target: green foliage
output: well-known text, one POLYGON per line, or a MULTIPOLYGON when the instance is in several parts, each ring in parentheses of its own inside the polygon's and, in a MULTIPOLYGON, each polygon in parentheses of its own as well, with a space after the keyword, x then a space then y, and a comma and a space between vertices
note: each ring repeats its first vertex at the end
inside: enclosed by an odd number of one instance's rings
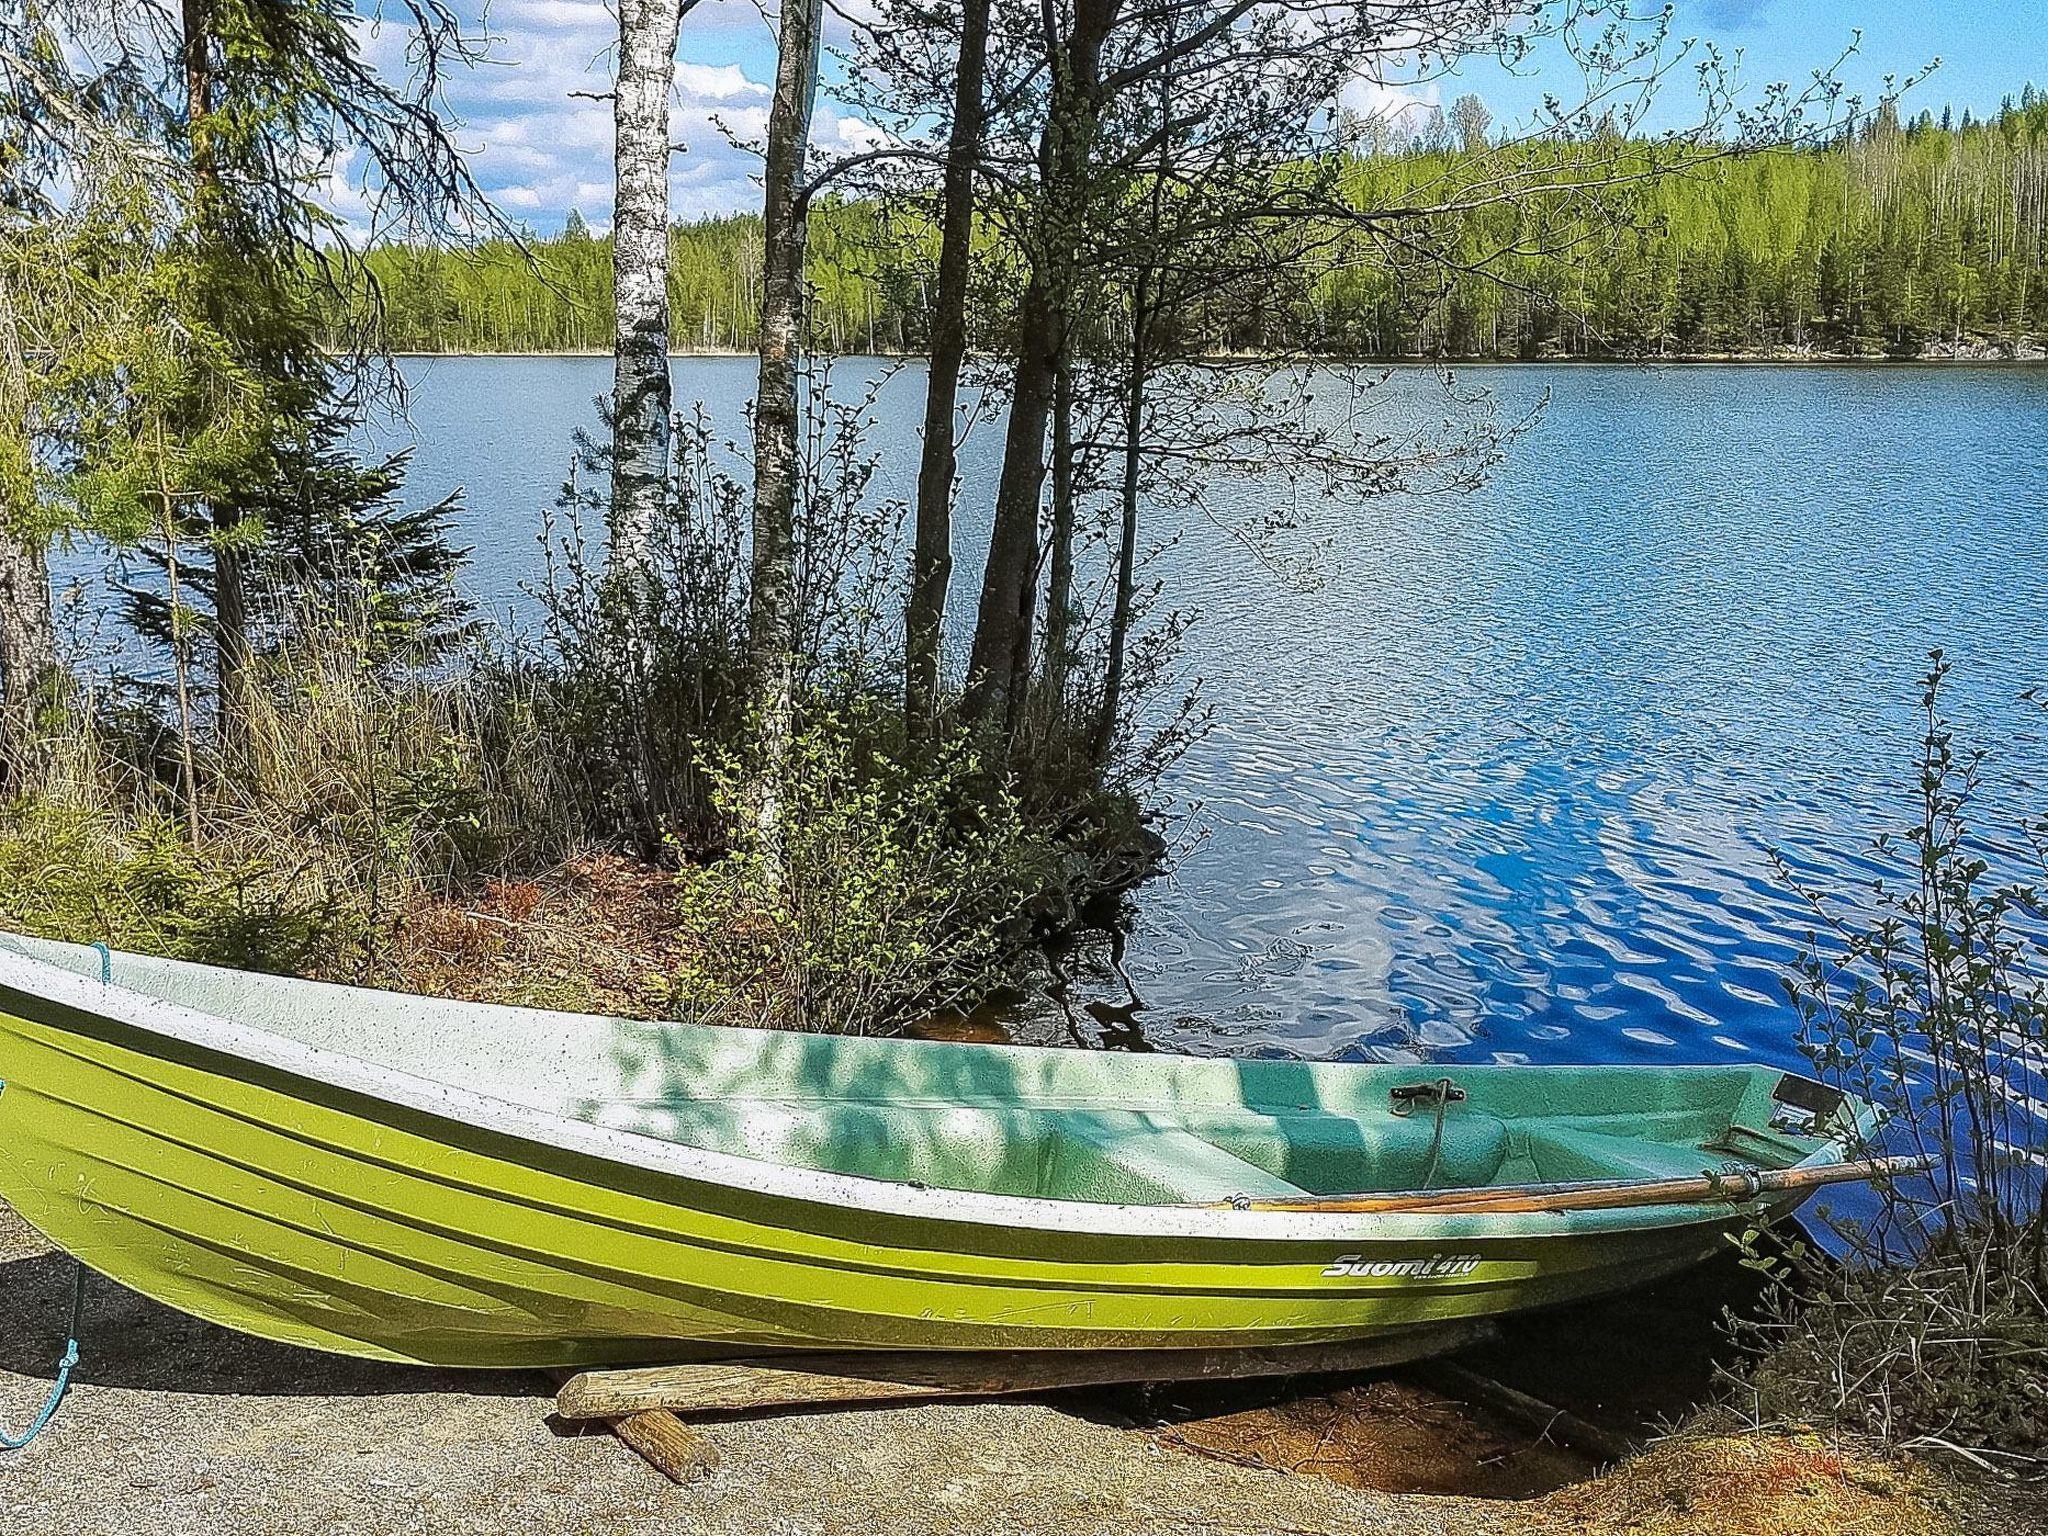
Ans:
MULTIPOLYGON (((1631 196, 1587 204, 1545 196, 1486 201, 1407 227, 1398 242, 1361 233, 1325 244, 1304 274, 1307 302, 1236 307, 1201 317, 1203 347, 1247 351, 1305 348, 1338 355, 1500 357, 1717 354, 1772 350, 1914 355, 1947 347, 2007 348, 2048 333, 2048 234, 2038 213, 2048 166, 2048 102, 2036 98, 1984 123, 1951 129, 1879 115, 1865 130, 1822 147, 1735 156, 1648 178, 1631 196)), ((367 257, 388 301, 386 340, 402 351, 603 351, 611 341, 609 244, 580 231, 534 244, 537 265, 503 240, 459 251, 393 245, 367 257)), ((917 208, 834 201, 815 210, 809 259, 815 331, 827 350, 897 350, 921 346, 932 233, 917 208)), ((671 232, 673 335, 680 346, 739 350, 753 345, 760 265, 759 219, 740 215, 680 226, 671 232)), ((1413 147, 1351 157, 1342 170, 1351 201, 1363 209, 1447 202, 1465 179, 1529 174, 1568 150, 1541 142, 1507 148, 1413 147)))
POLYGON ((894 722, 877 708, 811 716, 792 742, 780 782, 764 786, 744 757, 726 750, 710 767, 731 850, 711 865, 683 872, 678 899, 697 957, 677 981, 680 1001, 721 1020, 839 1033, 883 1032, 923 1013, 975 1002, 1012 976, 1030 930, 1023 917, 1039 887, 1062 865, 1058 849, 1026 824, 1013 798, 990 785, 980 763, 964 743, 952 743, 927 759, 907 760, 883 745, 894 722), (754 830, 762 795, 779 800, 780 831, 773 860, 754 830))
MULTIPOLYGON (((224 676, 253 648, 281 643, 280 625, 305 596, 373 595, 386 650, 424 656, 451 642, 464 620, 447 579, 458 558, 444 538, 448 504, 410 511, 397 501, 403 459, 358 462, 347 441, 367 402, 388 379, 367 347, 375 301, 330 205, 333 165, 352 161, 372 205, 416 232, 446 234, 472 205, 474 188, 433 108, 439 63, 468 49, 444 8, 418 5, 407 12, 405 78, 386 82, 364 58, 365 37, 348 0, 214 0, 176 14, 111 21, 93 7, 35 1, 0 27, 0 186, 0 526, 35 541, 82 528, 153 558, 166 578, 130 593, 141 633, 176 648, 182 691, 209 631, 224 676)), ((238 701, 220 689, 215 714, 228 727, 238 701)))
POLYGON ((2006 881, 1995 878, 1990 847, 1975 836, 1967 818, 1979 784, 1983 755, 1959 750, 1940 699, 1951 665, 1938 650, 1922 683, 1923 732, 1916 825, 1877 840, 1872 854, 1896 873, 1875 881, 1865 902, 1845 907, 1809 892, 1827 927, 1788 986, 1802 1020, 1801 1044, 1819 1076, 1877 1104, 1889 1119, 1892 1136, 1932 1162, 1926 1189, 1910 1183, 1888 1191, 1879 1226, 1869 1236, 1881 1254, 1931 1239, 1997 1249, 2039 1247, 2048 1236, 2048 1133, 2048 903, 2040 882, 2016 877, 2042 874, 2043 846, 2032 843, 2033 871, 2017 868, 2008 852, 2006 881))
POLYGON ((675 867, 682 946, 694 956, 676 978, 677 996, 708 1016, 821 1031, 874 1032, 981 996, 1031 962, 1035 934, 1065 924, 1088 897, 1133 884, 1153 869, 1158 844, 1139 816, 1136 782, 1105 788, 1101 766, 1067 742, 1039 741, 998 768, 964 738, 941 750, 908 747, 901 724, 900 643, 888 616, 902 611, 901 507, 873 496, 872 394, 836 399, 821 369, 803 394, 796 537, 797 727, 787 766, 768 784, 760 777, 747 671, 746 490, 723 466, 730 461, 702 409, 679 421, 664 501, 631 581, 596 564, 581 531, 607 517, 608 464, 602 445, 585 441, 549 532, 543 627, 535 640, 483 669, 482 685, 517 693, 565 787, 562 805, 583 838, 675 867), (780 808, 776 859, 757 834, 757 811, 770 799, 780 808))
MULTIPOLYGON (((459 250, 440 245, 386 245, 367 252, 364 268, 382 296, 381 341, 395 352, 609 352, 612 340, 610 239, 592 239, 579 220, 556 239, 520 242, 495 238, 459 250)), ((827 352, 904 350, 921 340, 916 279, 905 269, 929 239, 929 231, 899 229, 910 221, 867 204, 825 198, 812 209, 807 264, 812 293, 809 316, 820 345, 827 352)), ((751 349, 755 342, 763 258, 761 219, 755 214, 737 214, 676 226, 670 231, 669 295, 674 345, 711 351, 751 349)))
MULTIPOLYGON (((471 632, 473 606, 457 590, 455 579, 465 553, 453 544, 450 528, 461 507, 459 492, 422 507, 407 506, 401 494, 409 452, 369 461, 358 460, 348 440, 354 424, 346 413, 328 403, 274 424, 257 451, 263 474, 246 458, 239 461, 250 476, 218 506, 230 506, 244 582, 250 645, 262 653, 291 643, 294 624, 328 614, 355 626, 374 661, 429 661, 446 653, 471 632)), ((159 528, 138 541, 145 563, 166 574, 174 552, 180 563, 183 606, 212 598, 214 580, 205 554, 230 542, 230 536, 213 529, 194 530, 199 547, 172 549, 159 528)), ((168 649, 172 640, 172 612, 167 582, 127 587, 128 617, 138 634, 168 649)), ((181 613, 180 626, 189 634, 194 618, 181 613)))
POLYGON ((343 975, 374 952, 391 922, 413 902, 512 867, 544 867, 570 850, 572 830, 556 762, 540 739, 531 705, 494 674, 486 681, 472 668, 430 676, 392 666, 378 652, 368 617, 327 614, 294 623, 292 643, 259 659, 252 673, 247 728, 232 752, 198 752, 196 797, 186 795, 172 727, 149 702, 83 692, 48 744, 49 767, 33 794, 0 811, 0 927, 278 972, 343 975))
POLYGON ((350 932, 351 924, 326 893, 280 884, 271 859, 244 849, 195 850, 177 820, 157 810, 123 818, 105 808, 27 801, 0 812, 0 927, 75 942, 104 942, 118 948, 277 973, 299 973, 350 932))
POLYGON ((745 488, 721 467, 709 421, 702 412, 678 421, 660 517, 649 530, 639 593, 613 581, 584 533, 608 518, 608 447, 579 435, 576 467, 543 534, 549 569, 540 594, 545 616, 538 640, 502 659, 497 685, 527 699, 574 792, 573 808, 590 838, 657 858, 678 847, 696 850, 715 842, 714 815, 698 761, 702 743, 736 736, 746 691, 745 488))

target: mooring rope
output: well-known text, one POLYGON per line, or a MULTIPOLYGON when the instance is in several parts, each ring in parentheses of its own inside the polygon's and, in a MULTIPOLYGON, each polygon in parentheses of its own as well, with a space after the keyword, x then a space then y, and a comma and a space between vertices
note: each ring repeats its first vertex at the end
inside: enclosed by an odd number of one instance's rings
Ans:
POLYGON ((1440 1170, 1447 1111, 1452 1102, 1467 1097, 1451 1077, 1442 1077, 1433 1083, 1405 1085, 1394 1090, 1394 1101, 1391 1112, 1397 1119, 1410 1117, 1418 1100, 1431 1101, 1434 1106, 1434 1127, 1420 1189, 1430 1191, 1440 1170))
POLYGON ((1436 1082, 1434 1128, 1421 1187, 1424 1191, 1432 1189, 1441 1164, 1446 1115, 1455 1085, 1452 1079, 1445 1077, 1436 1082))
POLYGON ((45 1400, 25 1431, 17 1435, 0 1428, 0 1450, 18 1451, 24 1448, 46 1428, 54 1417, 67 1391, 71 1377, 80 1359, 79 1339, 85 1290, 85 1268, 82 1263, 75 1263, 75 1268, 69 1337, 52 1386, 45 1400))
MULTIPOLYGON (((80 1336, 84 1301, 86 1269, 82 1262, 75 1261, 69 1334, 52 1386, 43 1403, 24 1431, 17 1435, 0 1427, 0 1450, 19 1451, 32 1442, 52 1421, 67 1392, 72 1375, 80 1360, 80 1336)), ((96 942, 89 946, 99 953, 101 961, 101 983, 110 986, 113 958, 111 948, 105 942, 96 942)), ((5 1091, 5 1082, 0 1080, 0 1091, 5 1091)))

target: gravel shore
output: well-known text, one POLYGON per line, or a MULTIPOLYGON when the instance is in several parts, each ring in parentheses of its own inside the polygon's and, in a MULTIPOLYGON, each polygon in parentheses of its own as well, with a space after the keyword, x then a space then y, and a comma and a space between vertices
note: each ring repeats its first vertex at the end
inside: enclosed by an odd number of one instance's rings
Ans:
MULTIPOLYGON (((548 1387, 538 1377, 446 1373, 373 1365, 258 1342, 194 1321, 95 1278, 90 1285, 78 1382, 53 1427, 24 1453, 0 1457, 0 1528, 14 1536, 298 1536, 302 1533, 671 1533, 796 1536, 828 1532, 977 1536, 1275 1532, 1476 1536, 1502 1529, 1519 1506, 1381 1493, 1191 1455, 1135 1433, 1036 1402, 915 1407, 721 1422, 706 1429, 723 1463, 708 1481, 686 1490, 667 1483, 609 1435, 559 1436, 548 1424, 548 1387)), ((0 1423, 17 1430, 39 1402, 62 1344, 72 1267, 0 1206, 0 1423)))

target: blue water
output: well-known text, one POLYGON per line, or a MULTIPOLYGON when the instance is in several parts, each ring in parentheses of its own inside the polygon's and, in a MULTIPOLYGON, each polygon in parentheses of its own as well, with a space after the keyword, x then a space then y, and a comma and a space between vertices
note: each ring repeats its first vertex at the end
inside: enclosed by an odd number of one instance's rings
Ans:
MULTIPOLYGON (((1915 680, 1937 644, 1958 661, 1950 702, 1967 739, 1994 752, 1979 819, 2004 835, 2048 809, 2048 717, 2018 697, 2048 671, 2048 369, 1521 367, 1465 370, 1449 395, 1428 369, 1397 373, 1380 393, 1389 426, 1473 419, 1472 391, 1490 395, 1498 422, 1537 417, 1483 488, 1331 505, 1258 475, 1216 488, 1210 515, 1159 510, 1147 538, 1181 537, 1153 563, 1170 603, 1197 615, 1173 679, 1200 679, 1215 722, 1165 781, 1184 853, 1175 872, 1140 892, 1120 977, 1095 945, 1064 1008, 1045 995, 1021 1004, 1011 1025, 1024 1038, 1337 1058, 1661 1062, 1796 1058, 1781 981, 1813 919, 1771 860, 1776 850, 1808 884, 1849 894, 1874 873, 1866 840, 1909 816, 1916 745, 1915 680), (1220 528, 1279 502, 1301 521, 1282 552, 1311 571, 1286 581, 1220 528)), ((384 436, 415 444, 414 494, 466 488, 471 587, 490 607, 517 612, 539 570, 538 520, 569 465, 568 435, 609 381, 604 359, 415 362, 411 416, 384 436)), ((882 389, 877 433, 885 493, 910 490, 921 382, 914 364, 882 389)), ((957 611, 975 590, 998 433, 985 424, 966 443, 957 611)), ((678 399, 699 400, 732 432, 753 379, 745 359, 679 362, 678 399)))

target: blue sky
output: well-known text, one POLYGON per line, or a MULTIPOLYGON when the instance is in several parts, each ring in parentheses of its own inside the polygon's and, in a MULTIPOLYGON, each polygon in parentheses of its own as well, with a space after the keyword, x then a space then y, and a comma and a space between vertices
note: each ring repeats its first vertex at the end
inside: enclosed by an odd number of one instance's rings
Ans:
MULTIPOLYGON (((1673 35, 1712 41, 1728 56, 1740 54, 1740 78, 1753 92, 1773 81, 1807 82, 1813 69, 1830 65, 1861 33, 1857 51, 1840 69, 1846 86, 1870 99, 1882 92, 1887 74, 1902 80, 1940 59, 1940 67, 1906 97, 1901 110, 1916 112, 1924 105, 1939 115, 1944 102, 1982 114, 2031 80, 2048 88, 2048 17, 2038 0, 1676 0, 1673 35)), ((1569 91, 1569 80, 1545 80, 1542 68, 1511 78, 1496 68, 1471 71, 1471 83, 1506 120, 1524 119, 1537 108, 1546 89, 1569 91)), ((1693 99, 1681 80, 1668 93, 1667 110, 1681 114, 1693 99)), ((1465 82, 1450 81, 1438 88, 1444 96, 1455 95, 1465 82)), ((1555 69, 1558 59, 1539 60, 1555 69)))
MULTIPOLYGON (((571 206, 600 228, 609 219, 609 105, 572 94, 608 88, 616 22, 606 0, 457 0, 477 29, 491 35, 493 61, 459 73, 447 93, 479 180, 507 214, 544 233, 558 229, 571 206)), ((1849 87, 1873 96, 1887 73, 1904 77, 1940 57, 1942 66, 1908 98, 1907 111, 1951 103, 1983 113, 2030 80, 2048 88, 2048 26, 2031 0, 1676 0, 1675 34, 1715 40, 1726 54, 1741 53, 1740 77, 1752 92, 1774 80, 1802 80, 1834 59, 1861 29, 1861 50, 1842 70, 1849 87)), ((686 151, 676 157, 672 192, 679 219, 732 211, 754 203, 756 161, 743 145, 762 131, 773 65, 770 25, 753 0, 702 0, 683 22, 674 128, 686 151)), ((1356 104, 1393 112, 1476 89, 1504 124, 1527 122, 1548 91, 1572 100, 1573 77, 1555 52, 1539 51, 1533 67, 1511 76, 1490 62, 1420 85, 1360 82, 1356 104)), ((874 129, 828 98, 821 102, 815 138, 826 148, 873 143, 874 129)), ((400 67, 400 35, 369 20, 370 48, 388 68, 400 67)), ((1659 108, 1669 124, 1687 120, 1690 84, 1680 77, 1659 108)), ((838 0, 838 9, 858 14, 863 0, 838 0)), ((358 0, 364 17, 373 17, 378 0, 358 0)), ((336 187, 345 212, 353 199, 336 187)))

